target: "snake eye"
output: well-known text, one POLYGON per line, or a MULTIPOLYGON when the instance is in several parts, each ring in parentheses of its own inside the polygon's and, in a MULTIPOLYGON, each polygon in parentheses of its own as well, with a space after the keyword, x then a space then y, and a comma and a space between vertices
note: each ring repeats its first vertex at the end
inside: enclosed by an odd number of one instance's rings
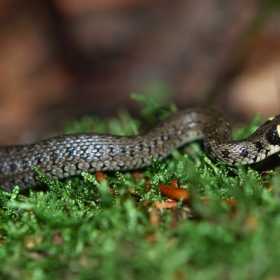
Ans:
POLYGON ((271 129, 267 132, 266 137, 267 140, 270 144, 275 145, 280 145, 279 128, 279 124, 278 126, 274 125, 273 125, 271 129))

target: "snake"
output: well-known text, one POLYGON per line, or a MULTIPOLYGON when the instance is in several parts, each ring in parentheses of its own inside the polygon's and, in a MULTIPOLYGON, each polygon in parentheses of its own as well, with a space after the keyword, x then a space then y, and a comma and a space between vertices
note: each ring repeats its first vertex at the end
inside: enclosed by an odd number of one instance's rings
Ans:
POLYGON ((240 164, 245 165, 251 164, 261 161, 280 150, 280 115, 270 118, 251 135, 243 140, 233 140, 229 121, 216 109, 195 108, 180 111, 170 116, 155 126, 139 134, 131 136, 123 136, 92 133, 60 135, 32 144, 8 146, 0 147, 0 189, 11 192, 15 186, 19 186, 21 190, 32 188, 41 183, 39 177, 34 167, 38 168, 44 175, 51 179, 58 180, 86 172, 93 173, 99 171, 122 171, 140 169, 150 165, 153 157, 159 161, 170 155, 172 151, 192 141, 203 139, 206 153, 214 160, 218 162, 224 162, 228 165, 232 166, 240 164))

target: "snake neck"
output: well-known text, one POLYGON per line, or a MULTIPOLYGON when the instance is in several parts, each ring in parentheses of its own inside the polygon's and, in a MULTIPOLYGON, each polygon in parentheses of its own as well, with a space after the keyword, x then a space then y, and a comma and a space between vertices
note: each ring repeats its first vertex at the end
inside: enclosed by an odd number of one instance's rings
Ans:
POLYGON ((216 146, 231 139, 231 133, 230 124, 224 116, 214 109, 203 109, 197 108, 194 110, 187 110, 181 111, 176 114, 171 116, 151 129, 140 135, 136 136, 139 142, 143 143, 151 148, 150 153, 156 158, 160 160, 170 153, 170 150, 180 147, 192 141, 204 139, 205 146, 206 150, 211 157, 214 158, 214 150, 216 146), (155 145, 151 145, 151 143, 156 143, 155 145))

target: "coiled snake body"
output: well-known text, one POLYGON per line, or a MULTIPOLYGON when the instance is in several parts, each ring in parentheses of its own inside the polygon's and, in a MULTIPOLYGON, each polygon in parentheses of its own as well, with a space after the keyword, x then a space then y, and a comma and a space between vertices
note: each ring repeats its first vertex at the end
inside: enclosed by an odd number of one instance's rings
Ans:
POLYGON ((112 170, 128 170, 141 168, 147 166, 151 163, 150 154, 159 160, 169 155, 171 151, 191 141, 204 138, 205 151, 216 161, 223 161, 230 165, 243 164, 251 164, 262 160, 280 150, 280 115, 271 118, 250 136, 243 140, 231 141, 231 131, 229 123, 220 113, 213 109, 193 109, 179 112, 171 116, 153 128, 139 135, 131 136, 118 136, 99 134, 76 134, 59 136, 33 144, 5 147, 0 147, 0 188, 9 191, 17 184, 22 190, 37 185, 39 180, 33 168, 34 165, 47 176, 53 179, 60 179, 79 174, 83 171, 90 172, 112 170))

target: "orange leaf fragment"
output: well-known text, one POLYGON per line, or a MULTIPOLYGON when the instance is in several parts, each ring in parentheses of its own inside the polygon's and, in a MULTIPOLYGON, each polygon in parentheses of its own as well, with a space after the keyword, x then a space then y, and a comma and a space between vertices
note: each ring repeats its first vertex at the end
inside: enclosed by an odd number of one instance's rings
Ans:
POLYGON ((185 202, 190 200, 190 196, 188 191, 177 187, 175 187, 168 185, 159 185, 160 192, 164 195, 170 198, 172 198, 176 200, 180 200, 181 199, 185 202))
POLYGON ((133 174, 133 176, 136 182, 139 182, 140 180, 140 172, 138 171, 134 171, 133 174))
POLYGON ((99 171, 95 172, 95 174, 96 178, 98 182, 99 183, 100 183, 105 180, 106 180, 104 173, 102 171, 99 171))

